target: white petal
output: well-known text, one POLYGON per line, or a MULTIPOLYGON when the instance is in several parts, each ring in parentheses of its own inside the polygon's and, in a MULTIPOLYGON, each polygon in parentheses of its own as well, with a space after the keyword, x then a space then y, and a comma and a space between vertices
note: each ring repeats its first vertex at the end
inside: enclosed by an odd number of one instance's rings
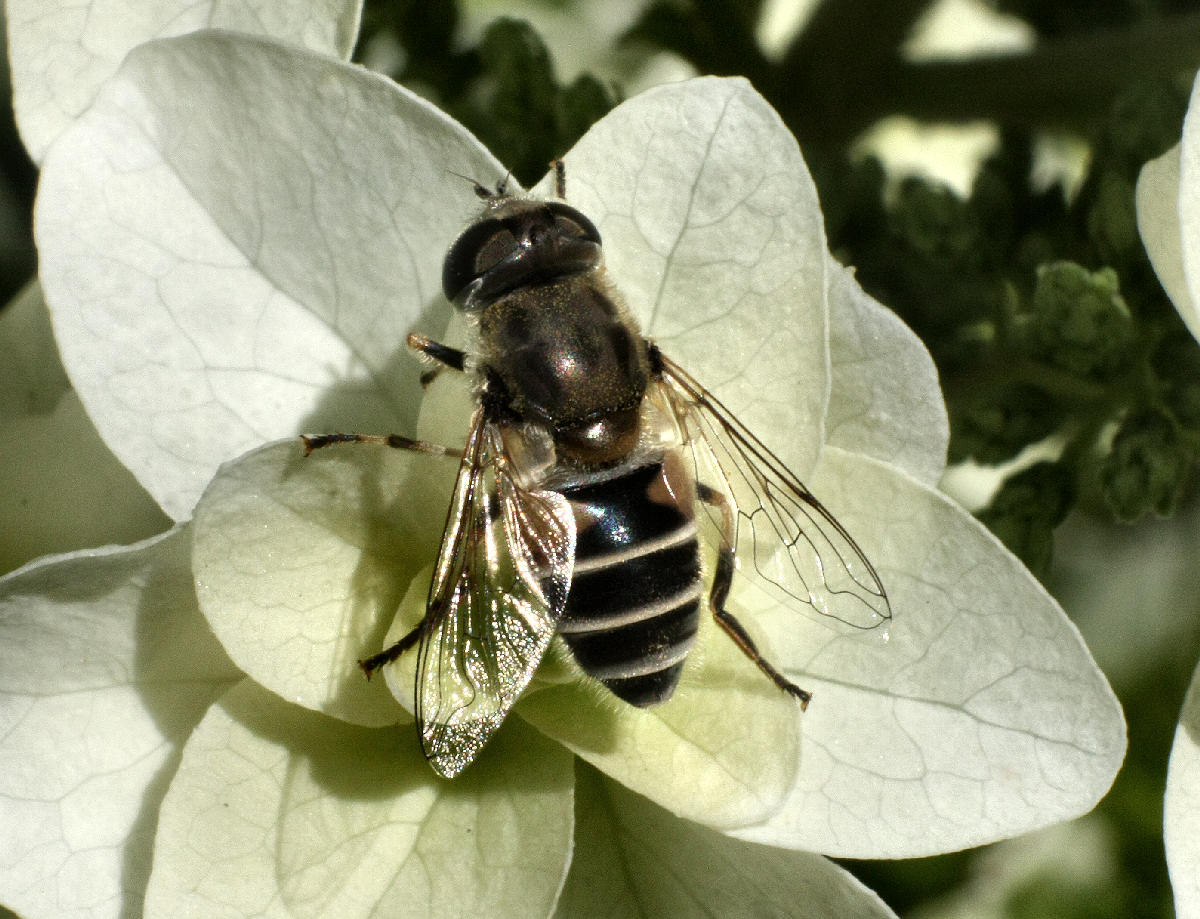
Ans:
POLYGON ((562 884, 568 862, 573 821, 571 756, 528 731, 497 743, 470 770, 452 782, 437 779, 421 757, 413 730, 353 727, 287 704, 246 680, 214 707, 186 745, 182 763, 163 804, 146 907, 147 917, 285 917, 289 919, 469 916, 524 917, 548 915, 562 884))
POLYGON ((362 725, 377 726, 407 719, 380 679, 368 682, 356 662, 380 650, 398 604, 414 575, 435 557, 458 461, 377 446, 341 445, 320 450, 305 458, 298 439, 263 448, 222 467, 196 508, 194 568, 200 606, 227 651, 251 677, 289 701, 362 725))
POLYGON ((0 899, 27 919, 115 919, 137 913, 147 879, 157 811, 184 740, 210 703, 240 676, 213 638, 196 609, 190 578, 188 532, 183 530, 137 548, 94 550, 34 564, 0 581, 0 824, 4 829, 0 860, 0 899))
POLYGON ((723 836, 710 829, 678 819, 590 770, 581 770, 576 792, 578 820, 574 860, 557 914, 562 919, 613 919, 619 917, 719 916, 723 919, 759 919, 772 916, 803 917, 892 917, 894 913, 849 873, 822 856, 757 845, 723 836))
POLYGON ((1165 290, 1195 335, 1200 329, 1200 316, 1190 295, 1184 271, 1180 216, 1180 162, 1181 148, 1178 144, 1161 156, 1145 164, 1138 177, 1136 189, 1136 206, 1138 230, 1156 273, 1165 290))
POLYGON ((0 572, 7 572, 37 557, 110 543, 131 543, 168 529, 171 522, 102 441, 71 388, 61 365, 39 283, 32 282, 15 301, 0 312, 0 352, 7 356, 0 368, 0 469, 4 470, 7 493, 18 498, 0 502, 0 572))
POLYGON ((203 33, 142 46, 134 51, 86 116, 60 138, 43 170, 36 215, 43 281, 67 371, 102 436, 170 515, 185 516, 221 462, 265 442, 305 430, 409 430, 416 411, 402 396, 414 391, 419 368, 403 344, 414 325, 436 334, 447 320, 440 289, 441 256, 476 204, 467 184, 448 170, 487 177, 503 171, 465 130, 428 104, 365 70, 282 46, 225 33, 203 33))
POLYGON ((1197 919, 1200 915, 1200 667, 1194 676, 1181 712, 1169 761, 1164 809, 1164 838, 1167 862, 1174 894, 1177 919, 1197 919))
POLYGON ((88 108, 104 81, 114 73, 127 53, 142 42, 207 28, 221 28, 274 37, 318 51, 348 58, 357 37, 361 0, 316 0, 305 5, 302 15, 290 0, 248 0, 228 4, 215 0, 84 0, 7 0, 6 13, 15 108, 21 135, 34 160, 40 161, 50 143, 88 108))
POLYGON ((832 374, 831 396, 826 421, 826 442, 830 445, 890 462, 927 484, 936 484, 944 471, 949 434, 948 419, 933 360, 920 340, 896 315, 862 291, 852 272, 830 259, 830 350, 832 374))
POLYGON ((829 447, 812 484, 874 562, 890 595, 895 617, 886 638, 877 631, 854 635, 782 610, 763 613, 762 627, 770 632, 785 670, 815 694, 803 720, 803 755, 799 779, 788 801, 771 820, 735 833, 744 838, 844 856, 905 857, 958 849, 1033 830, 1087 812, 1107 790, 1124 756, 1125 734, 1121 709, 1073 624, 1027 570, 980 524, 939 493, 884 464, 829 447))
MULTIPOLYGON (((594 220, 603 237, 609 276, 649 336, 711 389, 802 476, 813 467, 819 452, 829 379, 826 331, 825 240, 817 193, 795 140, 770 105, 744 80, 705 78, 656 87, 622 104, 593 126, 566 156, 567 200, 594 220)), ((544 193, 553 189, 547 178, 538 187, 544 193)))
POLYGON ((1179 154, 1178 175, 1178 207, 1183 270, 1191 307, 1185 314, 1183 305, 1176 303, 1194 335, 1200 332, 1200 262, 1200 76, 1193 86, 1192 95, 1184 122, 1179 154))
MULTIPOLYGON (((674 814, 713 826, 727 827, 756 821, 775 811, 795 779, 799 750, 800 713, 797 701, 779 691, 708 617, 703 617, 696 646, 688 656, 680 686, 669 703, 643 710, 621 702, 599 683, 581 678, 528 693, 517 705, 516 713, 617 781, 646 796, 674 814)), ((764 651, 770 655, 771 642, 763 641, 764 651)))
POLYGON ((110 543, 132 543, 168 529, 172 523, 100 438, 74 391, 67 391, 51 414, 30 416, 7 423, 0 430, 0 469, 4 470, 4 492, 20 499, 0 501, 0 571, 5 571, 36 557, 110 543))
POLYGON ((1194 84, 1180 144, 1144 166, 1138 180, 1136 197, 1138 228, 1160 281, 1193 334, 1200 337, 1200 77, 1194 84))

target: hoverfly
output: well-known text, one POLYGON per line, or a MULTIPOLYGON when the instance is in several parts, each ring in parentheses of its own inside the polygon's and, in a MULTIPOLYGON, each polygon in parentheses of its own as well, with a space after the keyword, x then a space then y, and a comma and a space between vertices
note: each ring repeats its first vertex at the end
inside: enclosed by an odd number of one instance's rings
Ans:
MULTIPOLYGON (((412 334, 407 343, 434 364, 424 383, 445 368, 476 375, 478 394, 422 621, 400 641, 359 663, 369 675, 416 645, 416 717, 425 756, 439 775, 453 777, 472 762, 524 690, 557 633, 583 670, 633 706, 656 706, 673 696, 705 605, 723 630, 775 685, 806 707, 811 697, 767 661, 725 603, 737 572, 767 586, 791 607, 806 605, 866 629, 891 617, 889 601, 876 571, 843 527, 773 453, 707 390, 642 334, 604 273, 600 233, 589 218, 565 202, 565 166, 555 161, 556 197, 545 200, 507 194, 505 179, 492 190, 474 183, 484 211, 452 244, 442 266, 445 297, 476 321, 478 348, 476 355, 412 334), (706 532, 715 534, 716 563, 706 579, 701 551, 706 532)), ((305 452, 334 443, 363 441, 430 453, 457 454, 456 450, 395 435, 330 434, 304 437, 305 452)))

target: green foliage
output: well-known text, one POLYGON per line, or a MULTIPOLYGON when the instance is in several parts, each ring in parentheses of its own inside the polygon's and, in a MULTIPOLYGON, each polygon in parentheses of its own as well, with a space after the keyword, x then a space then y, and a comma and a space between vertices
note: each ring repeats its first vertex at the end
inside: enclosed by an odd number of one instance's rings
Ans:
MULTIPOLYGON (((1160 287, 1137 237, 1132 191, 1139 167, 1177 139, 1187 95, 1176 82, 1131 85, 1093 135, 1093 165, 1078 193, 1069 200, 1061 188, 1037 189, 1030 184, 1032 137, 1011 130, 977 177, 969 199, 961 200, 916 178, 905 181, 873 230, 863 230, 879 213, 871 208, 832 208, 830 235, 841 258, 859 266, 859 279, 870 292, 897 310, 921 334, 939 366, 951 416, 951 459, 998 463, 1015 458, 1025 448, 1052 436, 1064 445, 1060 469, 1070 480, 1069 501, 1109 507, 1118 519, 1131 520, 1145 512, 1171 513, 1191 474, 1200 412, 1200 352, 1160 287), (1111 438, 1111 430, 1131 418, 1156 417, 1153 437, 1141 422, 1125 437, 1111 438)), ((1047 560, 1010 521, 1023 515, 1012 503, 1026 496, 1028 517, 1038 518, 1035 491, 1003 491, 982 518, 1036 568, 1047 560)), ((821 172, 823 200, 840 196, 833 169, 821 172)))
POLYGON ((593 76, 583 73, 567 86, 559 83, 548 48, 533 28, 524 21, 502 17, 490 22, 476 47, 461 50, 455 41, 459 22, 456 3, 423 4, 415 0, 391 0, 372 9, 369 25, 390 30, 406 52, 392 76, 429 95, 438 105, 472 130, 526 187, 536 182, 546 171, 550 161, 566 152, 593 123, 621 100, 615 92, 593 76))
POLYGON ((999 464, 1013 458, 1026 446, 1049 437, 1066 423, 1068 416, 1057 402, 1046 398, 1040 389, 1030 384, 1014 383, 1006 386, 984 387, 975 399, 965 398, 951 419, 952 444, 957 454, 975 459, 983 464, 999 464))
POLYGON ((697 65, 701 72, 720 75, 742 75, 757 83, 769 72, 769 66, 759 47, 754 35, 754 29, 763 5, 762 0, 738 3, 676 0, 660 0, 649 5, 637 22, 627 33, 626 40, 644 42, 654 47, 672 50, 697 65))
POLYGON ((1058 36, 1081 30, 1088 31, 1132 24, 1150 15, 1165 15, 1175 12, 1187 12, 1195 8, 1188 0, 1077 0, 1065 3, 1047 3, 1042 0, 996 0, 995 5, 999 10, 1019 17, 1033 26, 1041 36, 1058 36))
POLYGON ((548 50, 528 24, 514 19, 498 19, 488 27, 479 48, 485 74, 482 98, 473 104, 467 121, 525 184, 530 184, 544 173, 549 162, 566 151, 597 120, 615 104, 616 100, 597 79, 583 74, 567 87, 558 84, 548 50))
POLYGON ((1016 553, 1035 573, 1044 574, 1051 559, 1054 529, 1065 517, 1072 505, 1074 487, 1070 471, 1058 462, 1039 462, 1009 477, 1003 484, 986 510, 980 514, 980 519, 1016 553))

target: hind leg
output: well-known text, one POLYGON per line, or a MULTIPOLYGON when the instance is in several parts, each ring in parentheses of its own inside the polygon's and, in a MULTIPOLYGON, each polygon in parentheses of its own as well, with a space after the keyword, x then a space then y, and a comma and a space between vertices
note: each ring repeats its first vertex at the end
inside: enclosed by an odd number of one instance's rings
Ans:
POLYGON ((702 483, 697 483, 697 494, 700 500, 718 509, 722 516, 723 543, 719 554, 709 599, 710 609, 715 620, 740 649, 778 688, 799 700, 802 711, 807 707, 812 697, 811 693, 801 688, 784 676, 761 654, 752 638, 738 620, 725 609, 736 564, 735 553, 736 525, 733 508, 726 495, 702 483))

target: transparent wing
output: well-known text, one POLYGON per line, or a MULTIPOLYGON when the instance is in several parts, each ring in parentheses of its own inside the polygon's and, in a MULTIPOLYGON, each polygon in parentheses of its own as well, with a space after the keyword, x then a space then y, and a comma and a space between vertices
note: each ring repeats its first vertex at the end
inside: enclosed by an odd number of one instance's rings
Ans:
POLYGON ((437 772, 450 778, 467 766, 497 729, 533 675, 554 633, 569 591, 575 544, 575 523, 569 503, 559 493, 522 488, 505 452, 500 428, 486 421, 480 409, 474 418, 460 470, 430 592, 416 670, 416 716, 426 757, 437 772))
POLYGON ((718 504, 708 508, 708 514, 734 550, 739 574, 768 584, 787 605, 805 604, 817 612, 859 628, 872 628, 891 618, 890 604, 877 572, 847 531, 788 468, 708 391, 678 365, 663 356, 667 396, 687 438, 697 465, 697 480, 708 485, 729 503, 727 517, 718 504))

